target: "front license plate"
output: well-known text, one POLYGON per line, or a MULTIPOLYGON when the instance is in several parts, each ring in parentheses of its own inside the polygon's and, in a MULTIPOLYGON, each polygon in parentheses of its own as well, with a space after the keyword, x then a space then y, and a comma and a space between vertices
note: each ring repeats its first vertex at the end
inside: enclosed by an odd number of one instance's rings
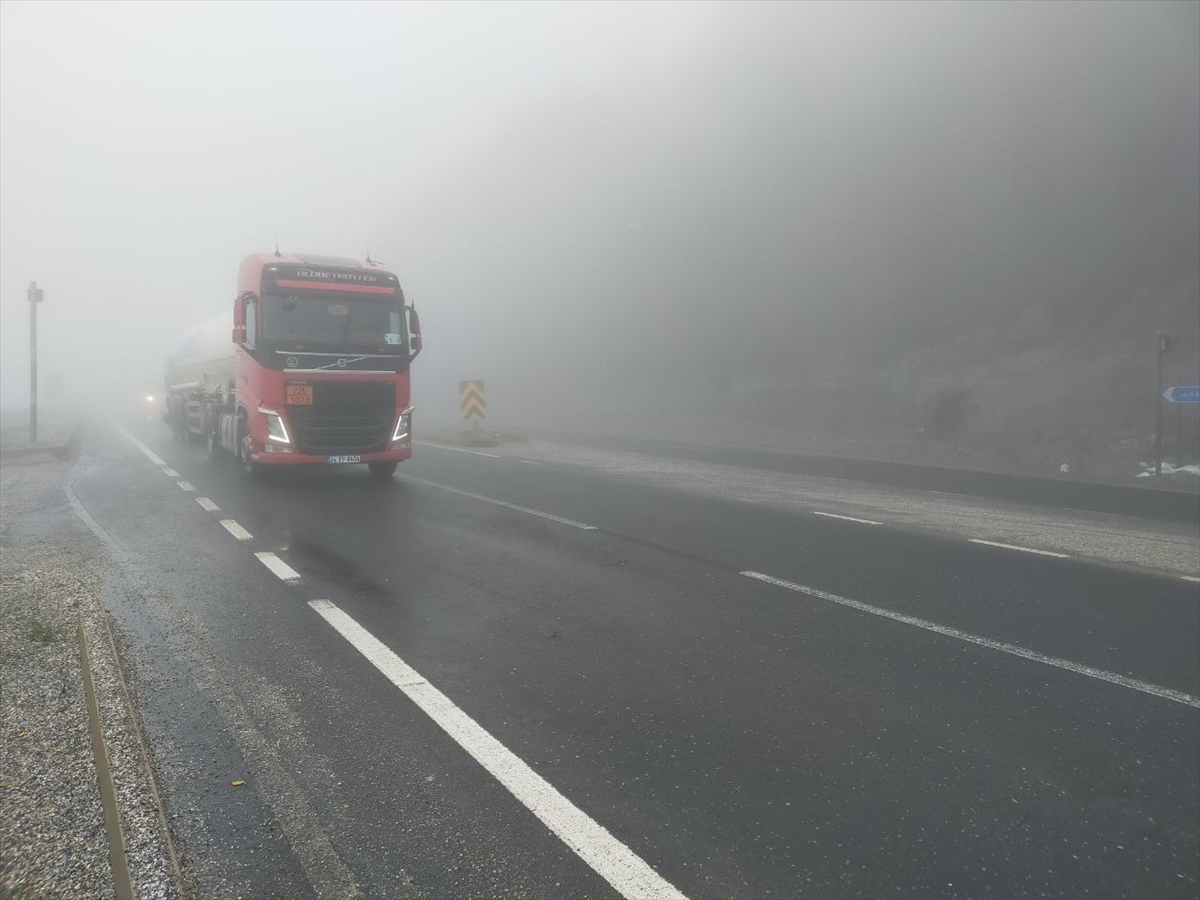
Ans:
POLYGON ((358 455, 341 455, 337 456, 327 456, 327 464, 337 464, 360 463, 362 458, 358 455))

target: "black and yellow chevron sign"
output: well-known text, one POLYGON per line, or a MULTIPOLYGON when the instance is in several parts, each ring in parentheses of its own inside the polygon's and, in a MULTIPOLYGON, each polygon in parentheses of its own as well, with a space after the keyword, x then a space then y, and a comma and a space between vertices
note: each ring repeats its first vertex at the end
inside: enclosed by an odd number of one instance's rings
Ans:
POLYGON ((460 405, 462 418, 475 420, 486 418, 487 408, 485 389, 485 384, 483 380, 460 381, 460 405))

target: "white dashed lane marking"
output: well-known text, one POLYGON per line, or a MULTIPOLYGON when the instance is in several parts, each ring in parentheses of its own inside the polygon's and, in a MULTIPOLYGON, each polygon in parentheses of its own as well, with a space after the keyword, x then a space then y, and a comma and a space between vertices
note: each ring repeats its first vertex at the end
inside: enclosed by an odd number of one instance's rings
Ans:
POLYGON ((656 873, 646 862, 575 805, 362 626, 332 602, 323 599, 308 601, 314 610, 544 824, 621 895, 629 900, 686 900, 682 893, 656 873))
POLYGON ((197 490, 190 482, 181 480, 176 482, 180 489, 186 492, 193 492, 197 490))
POLYGON ((219 522, 228 532, 240 541, 248 541, 253 539, 253 536, 235 520, 231 519, 223 519, 219 522))
POLYGON ((440 449, 463 453, 490 458, 502 458, 501 455, 463 448, 427 441, 414 441, 419 446, 428 446, 440 449))
POLYGON ((1013 545, 979 539, 971 538, 970 542, 977 544, 1046 556, 1058 558, 1068 558, 1068 554, 1013 545))
POLYGON ((209 498, 201 496, 195 498, 197 504, 207 511, 212 512, 218 511, 221 508, 209 498))
POLYGON ((961 631, 957 629, 843 597, 753 571, 741 571, 741 575, 802 594, 973 644, 1099 680, 1104 681, 1192 707, 1200 708, 1200 698, 1178 691, 1071 661, 1042 654, 1014 645, 961 631))
POLYGON ((406 475, 404 479, 483 502, 538 517, 583 530, 597 530, 596 527, 565 518, 542 512, 437 483, 406 475))
POLYGON ((812 511, 814 515, 835 519, 870 525, 881 525, 882 523, 877 521, 869 520, 831 513, 818 511, 812 511))
POLYGON ((276 556, 273 552, 265 551, 259 551, 254 554, 271 572, 285 582, 295 582, 301 580, 301 575, 276 556))

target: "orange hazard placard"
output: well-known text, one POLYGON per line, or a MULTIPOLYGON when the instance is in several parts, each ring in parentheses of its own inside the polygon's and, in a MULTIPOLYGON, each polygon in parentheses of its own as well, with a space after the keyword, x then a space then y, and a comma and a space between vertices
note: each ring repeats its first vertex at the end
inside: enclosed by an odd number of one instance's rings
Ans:
POLYGON ((286 403, 289 405, 313 405, 313 389, 311 385, 306 385, 286 384, 286 403))

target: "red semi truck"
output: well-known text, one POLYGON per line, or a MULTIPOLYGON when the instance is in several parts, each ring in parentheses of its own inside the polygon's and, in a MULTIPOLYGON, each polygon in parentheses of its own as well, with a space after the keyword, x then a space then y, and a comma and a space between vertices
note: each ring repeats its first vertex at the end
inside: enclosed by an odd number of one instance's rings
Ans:
POLYGON ((411 457, 412 407, 410 403, 410 364, 421 349, 420 325, 415 309, 407 305, 397 277, 376 262, 310 255, 282 255, 277 252, 248 255, 241 264, 232 316, 224 313, 188 333, 179 351, 166 362, 166 406, 162 416, 181 441, 203 440, 213 460, 231 452, 250 475, 267 466, 365 463, 373 475, 391 477, 400 461, 411 457))

